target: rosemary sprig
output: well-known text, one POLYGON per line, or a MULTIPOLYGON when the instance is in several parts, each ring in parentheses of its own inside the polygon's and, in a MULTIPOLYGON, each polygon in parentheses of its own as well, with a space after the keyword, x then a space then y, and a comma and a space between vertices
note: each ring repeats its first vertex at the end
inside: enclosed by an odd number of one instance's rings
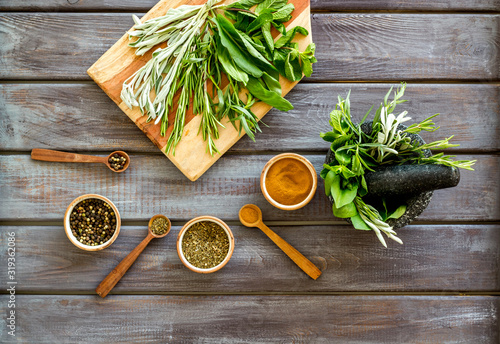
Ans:
POLYGON ((207 143, 207 152, 213 155, 218 152, 215 142, 219 136, 219 128, 223 127, 220 121, 226 116, 240 133, 244 130, 251 139, 255 141, 255 133, 259 131, 258 118, 250 109, 258 101, 262 101, 282 111, 289 111, 293 106, 281 96, 280 74, 293 81, 299 80, 303 75, 310 76, 312 72, 312 64, 316 62, 314 55, 315 46, 311 43, 304 52, 299 52, 297 43, 291 42, 296 34, 308 35, 308 31, 298 25, 287 32, 283 23, 290 20, 294 7, 286 1, 242 0, 229 6, 215 5, 222 0, 209 0, 203 5, 190 6, 185 5, 170 10, 163 16, 142 22, 134 15, 135 29, 129 32, 130 46, 136 49, 135 53, 142 56, 162 42, 166 45, 155 50, 150 60, 124 82, 120 98, 130 108, 139 107, 142 114, 148 116, 148 120, 160 125, 160 134, 165 136, 170 125, 168 115, 176 106, 174 123, 166 146, 166 152, 175 154, 175 147, 181 140, 188 109, 192 106, 193 114, 202 116, 199 132, 207 143), (275 44, 271 35, 271 27, 277 28, 283 36, 275 44), (227 75, 228 85, 224 87, 222 74, 227 75), (221 14, 217 9, 222 9, 228 18, 233 19, 234 23, 221 14), (257 4, 255 13, 249 8, 257 4))

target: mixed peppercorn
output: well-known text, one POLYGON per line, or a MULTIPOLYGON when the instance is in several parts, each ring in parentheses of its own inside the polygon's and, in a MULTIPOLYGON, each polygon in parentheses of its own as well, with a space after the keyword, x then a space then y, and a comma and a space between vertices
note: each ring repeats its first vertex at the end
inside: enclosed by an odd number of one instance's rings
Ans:
POLYGON ((70 216, 70 227, 73 234, 80 243, 90 246, 95 246, 103 244, 111 239, 116 229, 116 216, 111 206, 102 200, 92 198, 94 199, 87 199, 80 202, 74 207, 70 216))
POLYGON ((127 161, 127 158, 117 153, 116 153, 109 157, 108 162, 109 162, 111 167, 115 170, 122 170, 124 167, 127 161))

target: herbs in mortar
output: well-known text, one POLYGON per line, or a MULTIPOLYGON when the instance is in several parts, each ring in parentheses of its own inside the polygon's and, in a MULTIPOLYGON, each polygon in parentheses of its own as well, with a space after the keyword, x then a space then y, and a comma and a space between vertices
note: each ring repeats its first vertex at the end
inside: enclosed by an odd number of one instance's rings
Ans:
POLYGON ((174 123, 166 144, 166 153, 175 153, 175 148, 181 139, 185 123, 187 110, 191 107, 194 114, 202 116, 199 132, 207 143, 207 151, 212 155, 218 152, 214 140, 218 138, 222 119, 226 117, 239 132, 243 129, 251 139, 255 141, 255 133, 260 130, 257 116, 250 110, 256 102, 261 101, 282 111, 293 109, 293 105, 281 96, 280 74, 293 82, 300 80, 303 75, 310 76, 313 71, 315 44, 311 43, 304 52, 299 51, 298 43, 292 42, 296 34, 308 35, 308 31, 299 25, 287 32, 284 23, 292 18, 293 5, 284 0, 243 0, 227 5, 215 5, 221 0, 209 0, 203 5, 185 5, 169 10, 164 16, 151 19, 143 23, 134 15, 135 29, 129 33, 129 39, 136 39, 128 45, 134 47, 137 55, 143 55, 158 44, 166 42, 168 46, 154 50, 150 60, 123 83, 121 98, 130 109, 137 105, 143 114, 148 114, 148 121, 155 120, 155 124, 161 123, 161 135, 165 137, 169 123, 168 114, 175 109, 174 123), (275 43, 271 35, 271 27, 276 28, 282 35, 275 43), (223 83, 223 74, 227 79, 223 83), (249 10, 256 5, 255 10, 249 10))
POLYGON ((390 239, 402 244, 395 231, 386 221, 391 218, 398 218, 406 212, 406 205, 402 204, 393 209, 388 209, 389 202, 383 199, 378 209, 364 202, 363 197, 369 192, 364 175, 367 171, 375 171, 379 166, 409 164, 438 164, 471 170, 476 160, 453 160, 454 156, 450 156, 440 153, 427 157, 422 153, 426 150, 440 150, 460 145, 448 143, 452 137, 426 144, 420 145, 409 138, 406 133, 418 133, 422 131, 432 132, 438 129, 432 120, 438 113, 417 124, 412 124, 404 130, 398 130, 398 125, 411 119, 405 110, 396 117, 393 113, 397 105, 406 101, 402 99, 406 87, 405 83, 395 92, 393 101, 388 101, 392 88, 387 94, 375 114, 372 124, 372 132, 368 135, 361 130, 361 125, 367 118, 373 107, 367 112, 360 124, 354 124, 351 119, 349 93, 345 99, 339 96, 337 105, 330 115, 329 123, 333 130, 319 135, 326 141, 331 142, 330 148, 335 155, 335 159, 330 164, 325 164, 324 168, 320 174, 324 181, 326 196, 332 196, 334 203, 332 209, 335 216, 341 218, 349 218, 356 229, 361 230, 373 230, 382 244, 387 247, 385 240, 381 233, 385 234, 390 239))

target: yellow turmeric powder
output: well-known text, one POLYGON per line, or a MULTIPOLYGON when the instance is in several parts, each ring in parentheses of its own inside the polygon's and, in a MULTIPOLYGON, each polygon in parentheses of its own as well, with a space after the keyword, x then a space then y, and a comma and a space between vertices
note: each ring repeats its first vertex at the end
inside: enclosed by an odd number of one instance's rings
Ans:
POLYGON ((258 212, 254 209, 248 206, 245 206, 241 211, 241 216, 245 222, 246 221, 248 223, 254 223, 258 221, 259 217, 259 216, 258 212))
POLYGON ((310 193, 313 186, 313 178, 310 171, 304 163, 296 159, 290 158, 285 158, 277 161, 272 165, 267 174, 265 180, 265 186, 268 193, 271 198, 278 203, 284 205, 295 205, 300 203, 305 200, 310 193))

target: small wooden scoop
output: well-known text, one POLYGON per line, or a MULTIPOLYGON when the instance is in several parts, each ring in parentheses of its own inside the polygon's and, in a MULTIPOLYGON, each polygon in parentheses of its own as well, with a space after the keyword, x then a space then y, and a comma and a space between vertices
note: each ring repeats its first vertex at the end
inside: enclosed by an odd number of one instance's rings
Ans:
POLYGON ((240 209, 239 214, 239 218, 242 224, 248 227, 256 227, 260 229, 287 255, 308 275, 315 280, 321 275, 321 271, 310 261, 292 246, 270 229, 262 222, 262 212, 258 206, 251 204, 247 204, 240 209), (251 216, 246 216, 244 210, 247 210, 251 216))
POLYGON ((148 234, 144 240, 121 261, 108 275, 99 285, 95 290, 98 295, 105 298, 108 294, 124 275, 132 265, 145 248, 153 238, 162 238, 166 236, 169 232, 171 228, 171 224, 169 219, 163 215, 154 215, 150 220, 148 226, 148 234), (157 235, 153 234, 151 227, 154 220, 160 217, 166 219, 168 223, 168 227, 165 233, 161 235, 157 235))
POLYGON ((126 152, 120 151, 115 151, 106 157, 102 157, 89 155, 78 154, 46 149, 33 149, 31 153, 31 158, 35 160, 57 162, 71 162, 94 163, 101 163, 105 164, 108 168, 114 172, 119 173, 124 172, 128 167, 130 163, 130 158, 126 152), (126 158, 126 162, 123 168, 119 170, 114 169, 109 162, 109 160, 115 153, 126 158))

